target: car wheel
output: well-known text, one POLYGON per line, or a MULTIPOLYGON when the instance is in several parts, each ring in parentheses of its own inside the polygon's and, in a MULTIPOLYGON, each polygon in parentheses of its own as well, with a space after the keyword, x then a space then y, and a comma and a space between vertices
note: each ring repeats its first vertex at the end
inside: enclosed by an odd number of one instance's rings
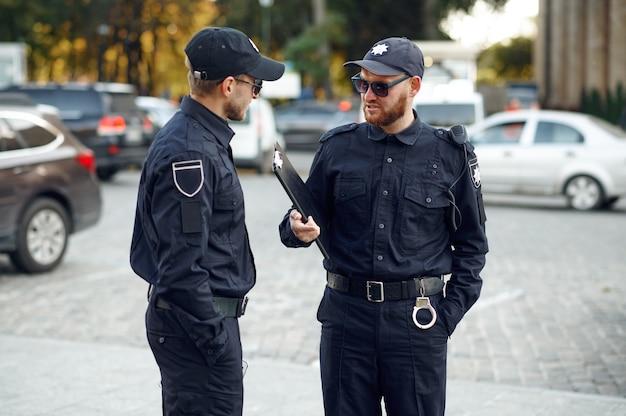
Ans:
POLYGON ((16 250, 11 253, 11 258, 16 267, 27 273, 37 273, 44 272, 54 269, 61 261, 66 251, 69 231, 69 218, 66 209, 54 200, 46 198, 36 200, 27 207, 19 223, 16 238, 16 250))
POLYGON ((571 178, 567 183, 565 187, 565 195, 567 198, 569 206, 574 209, 584 211, 593 210, 599 208, 604 201, 604 192, 599 182, 590 176, 584 176, 582 175, 571 178))

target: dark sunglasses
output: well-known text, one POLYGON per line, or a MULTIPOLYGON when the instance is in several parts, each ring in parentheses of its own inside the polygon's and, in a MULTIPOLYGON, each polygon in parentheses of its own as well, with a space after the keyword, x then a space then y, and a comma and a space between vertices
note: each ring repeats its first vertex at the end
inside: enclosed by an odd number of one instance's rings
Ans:
POLYGON ((377 82, 370 82, 362 79, 358 73, 351 78, 352 82, 356 91, 362 94, 366 94, 368 90, 371 86, 372 91, 375 95, 379 97, 383 97, 387 96, 390 88, 412 77, 408 75, 396 80, 389 83, 377 82))
POLYGON ((237 78, 234 79, 237 81, 242 82, 252 86, 252 93, 254 97, 256 97, 260 94, 262 87, 262 80, 255 79, 254 82, 250 82, 246 80, 237 78))

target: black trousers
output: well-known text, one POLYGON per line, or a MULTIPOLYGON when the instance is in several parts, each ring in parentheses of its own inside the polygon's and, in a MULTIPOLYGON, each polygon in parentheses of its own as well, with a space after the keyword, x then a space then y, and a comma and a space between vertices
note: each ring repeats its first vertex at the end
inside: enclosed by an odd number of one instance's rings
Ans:
MULTIPOLYGON (((440 318, 431 329, 425 330, 418 329, 413 323, 412 313, 415 300, 386 301, 382 303, 374 303, 326 288, 318 313, 318 319, 322 324, 320 351, 320 362, 325 416, 381 416, 381 401, 384 397, 387 416, 438 416, 445 414, 446 366, 448 332, 440 318)), ((430 296, 431 303, 436 309, 443 295, 430 296)), ((420 321, 429 322, 428 311, 420 321)))
POLYGON ((146 315, 146 325, 148 341, 161 372, 163 416, 195 415, 218 416, 241 416, 243 403, 242 358, 240 336, 237 318, 225 318, 225 328, 229 334, 226 350, 210 364, 207 359, 180 325, 173 311, 157 308, 153 298, 149 303, 146 315))

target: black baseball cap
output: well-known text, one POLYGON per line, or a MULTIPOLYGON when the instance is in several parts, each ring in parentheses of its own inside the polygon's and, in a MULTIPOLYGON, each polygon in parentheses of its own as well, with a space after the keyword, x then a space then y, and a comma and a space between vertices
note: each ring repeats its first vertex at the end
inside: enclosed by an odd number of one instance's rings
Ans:
POLYGON ((390 37, 375 43, 362 60, 349 61, 343 64, 345 66, 354 65, 359 66, 377 75, 386 76, 405 74, 412 76, 423 76, 424 68, 424 61, 422 52, 415 43, 404 37, 390 37))
POLYGON ((234 76, 242 74, 248 74, 256 79, 271 81, 277 80, 283 75, 285 68, 284 64, 273 60, 261 55, 257 47, 249 37, 240 31, 232 28, 224 27, 208 27, 197 32, 187 44, 185 51, 191 65, 192 73, 195 78, 206 80, 219 80, 229 76, 234 76))

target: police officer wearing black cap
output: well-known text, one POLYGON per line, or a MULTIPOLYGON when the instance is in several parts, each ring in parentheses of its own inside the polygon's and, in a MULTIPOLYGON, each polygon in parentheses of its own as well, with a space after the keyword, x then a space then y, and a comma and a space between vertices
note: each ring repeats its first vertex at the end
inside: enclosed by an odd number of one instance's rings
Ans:
POLYGON ((461 125, 448 130, 438 129, 422 122, 412 108, 413 99, 419 91, 424 68, 422 53, 414 43, 405 38, 393 37, 376 42, 362 60, 346 62, 346 66, 357 66, 361 71, 351 79, 361 96, 366 123, 344 125, 323 134, 306 183, 317 201, 326 223, 318 225, 312 217, 305 224, 298 210, 290 210, 279 227, 282 242, 289 247, 307 247, 321 232, 326 234, 328 259, 323 260, 327 275, 327 286, 318 311, 318 319, 322 324, 320 351, 322 386, 326 416, 380 416, 383 397, 388 416, 431 416, 444 415, 447 343, 455 327, 479 296, 482 283, 480 276, 488 249, 478 163, 461 125), (444 285, 444 274, 451 278, 444 285))
POLYGON ((241 343, 237 318, 244 314, 247 292, 255 285, 256 273, 244 220, 244 198, 233 161, 230 142, 234 134, 227 120, 242 120, 251 101, 259 95, 263 80, 276 80, 283 75, 284 65, 261 55, 252 41, 240 31, 229 28, 206 28, 195 34, 185 48, 190 96, 184 98, 179 112, 159 131, 149 151, 141 174, 130 258, 133 270, 151 285, 146 320, 148 341, 161 372, 163 415, 241 415, 243 398, 241 343))

